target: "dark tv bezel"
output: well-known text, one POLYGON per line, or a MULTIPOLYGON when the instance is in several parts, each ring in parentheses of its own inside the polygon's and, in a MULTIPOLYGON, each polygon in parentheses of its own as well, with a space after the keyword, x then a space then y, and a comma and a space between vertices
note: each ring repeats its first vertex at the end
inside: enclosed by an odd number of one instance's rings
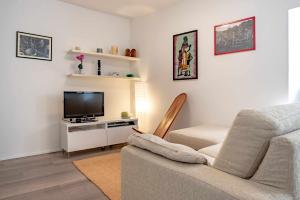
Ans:
POLYGON ((105 112, 104 107, 105 109, 104 102, 105 98, 104 97, 104 92, 94 92, 78 91, 64 91, 64 106, 63 104, 64 108, 64 119, 70 119, 81 118, 96 117, 100 117, 105 115, 105 112), (78 94, 78 93, 81 94, 87 94, 85 93, 91 94, 89 93, 98 94, 102 94, 103 102, 102 106, 103 114, 104 115, 100 114, 86 115, 80 115, 69 117, 66 116, 65 103, 65 95, 66 93, 71 94, 75 93, 78 94))

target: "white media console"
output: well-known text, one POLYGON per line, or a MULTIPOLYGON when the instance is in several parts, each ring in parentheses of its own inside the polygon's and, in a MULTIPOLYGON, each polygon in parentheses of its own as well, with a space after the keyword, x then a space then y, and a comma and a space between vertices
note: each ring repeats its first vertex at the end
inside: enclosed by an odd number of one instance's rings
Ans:
POLYGON ((127 142, 128 136, 133 133, 132 127, 138 128, 138 119, 134 118, 135 119, 129 119, 107 120, 100 120, 96 122, 78 123, 73 123, 66 121, 62 121, 61 132, 61 148, 69 155, 70 152, 78 151, 82 150, 89 149, 123 143, 127 142))

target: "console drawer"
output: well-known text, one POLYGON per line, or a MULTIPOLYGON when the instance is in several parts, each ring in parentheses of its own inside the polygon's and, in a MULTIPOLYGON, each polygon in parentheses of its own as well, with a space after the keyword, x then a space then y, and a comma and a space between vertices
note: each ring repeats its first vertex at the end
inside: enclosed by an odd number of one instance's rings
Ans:
POLYGON ((137 126, 135 125, 131 125, 133 126, 125 126, 119 127, 107 128, 107 134, 108 140, 107 138, 108 144, 109 145, 118 144, 127 142, 127 139, 133 132, 132 128, 134 127, 136 128, 137 126))
POLYGON ((94 129, 90 130, 80 131, 73 132, 69 132, 67 137, 68 137, 67 147, 66 151, 69 152, 76 151, 93 148, 105 146, 107 145, 107 137, 105 131, 105 129, 94 129))

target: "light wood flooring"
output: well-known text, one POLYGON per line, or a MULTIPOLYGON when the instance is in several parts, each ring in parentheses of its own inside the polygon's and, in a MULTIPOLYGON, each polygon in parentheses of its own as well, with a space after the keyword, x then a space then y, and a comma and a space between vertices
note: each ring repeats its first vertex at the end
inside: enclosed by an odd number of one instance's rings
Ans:
POLYGON ((72 163, 72 161, 119 151, 121 147, 113 147, 113 149, 105 150, 98 150, 94 151, 77 153, 68 159, 60 152, 10 160, 0 161, 0 200, 108 200, 108 198, 92 183, 76 169, 72 163))

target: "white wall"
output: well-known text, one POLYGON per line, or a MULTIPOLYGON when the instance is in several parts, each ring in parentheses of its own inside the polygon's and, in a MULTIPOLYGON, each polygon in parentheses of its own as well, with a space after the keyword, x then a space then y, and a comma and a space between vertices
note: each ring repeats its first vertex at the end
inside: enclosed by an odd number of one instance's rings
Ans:
POLYGON ((142 18, 136 19, 132 22, 132 43, 140 52, 144 68, 141 72, 147 80, 152 110, 149 114, 147 131, 153 130, 157 124, 175 96, 181 92, 186 92, 188 96, 188 101, 177 121, 174 128, 180 128, 205 123, 229 125, 238 111, 243 108, 259 107, 288 102, 288 9, 293 8, 300 5, 299 0, 252 0, 248 1, 234 0, 221 1, 217 0, 185 0, 167 9, 142 18), (257 25, 257 51, 219 56, 214 56, 213 49, 213 27, 216 25, 256 15, 257 25), (199 36, 199 61, 198 65, 199 75, 199 80, 172 81, 172 35, 198 28, 199 36))
MULTIPOLYGON (((124 81, 117 82, 66 78, 66 74, 75 72, 77 63, 66 51, 76 45, 92 51, 98 47, 103 47, 106 51, 112 44, 116 44, 123 48, 130 47, 130 20, 85 9, 54 0, 0 0, 0 42, 1 46, 0 51, 0 92, 1 96, 0 105, 0 160, 10 158, 59 150, 59 127, 62 116, 62 95, 64 90, 82 90, 105 91, 105 105, 106 117, 116 117, 123 111, 130 109, 130 86, 128 82, 124 81), (49 36, 53 36, 53 62, 15 58, 16 31, 21 31, 49 36)), ((103 60, 104 72, 115 71, 130 71, 127 62, 112 63, 108 60, 103 60), (113 64, 119 66, 114 68, 113 64)), ((88 59, 85 63, 85 73, 96 73, 96 60, 88 59)))
MULTIPOLYGON (((117 117, 121 111, 130 109, 130 84, 124 80, 119 82, 73 79, 66 78, 66 74, 75 72, 77 63, 66 51, 76 45, 89 50, 93 50, 98 47, 103 47, 106 51, 112 44, 116 44, 123 48, 131 46, 137 48, 142 60, 140 72, 147 81, 150 100, 150 111, 144 126, 147 132, 154 129, 175 96, 181 92, 188 92, 188 101, 178 119, 174 128, 186 127, 201 123, 230 124, 234 116, 241 108, 250 107, 259 107, 274 104, 284 103, 288 101, 288 9, 300 6, 300 2, 296 0, 253 0, 249 1, 231 0, 222 1, 214 0, 186 0, 166 9, 145 17, 131 21, 122 18, 96 12, 54 0, 0 0, 0 7, 0 59, 1 63, 0 84, 1 101, 0 106, 0 160, 10 158, 36 154, 59 150, 59 125, 62 114, 62 94, 64 90, 81 90, 104 91, 106 95, 106 117, 117 117), (257 51, 214 57, 213 52, 213 25, 251 16, 257 16, 257 51), (172 35, 198 28, 199 34, 199 80, 173 82, 172 77, 172 35), (15 37, 16 31, 29 32, 53 37, 53 62, 15 58, 15 37)), ((104 72, 115 71, 121 71, 126 72, 131 70, 127 63, 103 60, 104 72)), ((85 63, 85 73, 96 73, 96 60, 89 58, 85 63)))
POLYGON ((300 73, 300 58, 299 54, 300 50, 300 36, 299 38, 300 32, 300 6, 299 8, 295 8, 290 10, 289 13, 289 98, 290 102, 300 101, 300 81, 299 77, 300 73))

